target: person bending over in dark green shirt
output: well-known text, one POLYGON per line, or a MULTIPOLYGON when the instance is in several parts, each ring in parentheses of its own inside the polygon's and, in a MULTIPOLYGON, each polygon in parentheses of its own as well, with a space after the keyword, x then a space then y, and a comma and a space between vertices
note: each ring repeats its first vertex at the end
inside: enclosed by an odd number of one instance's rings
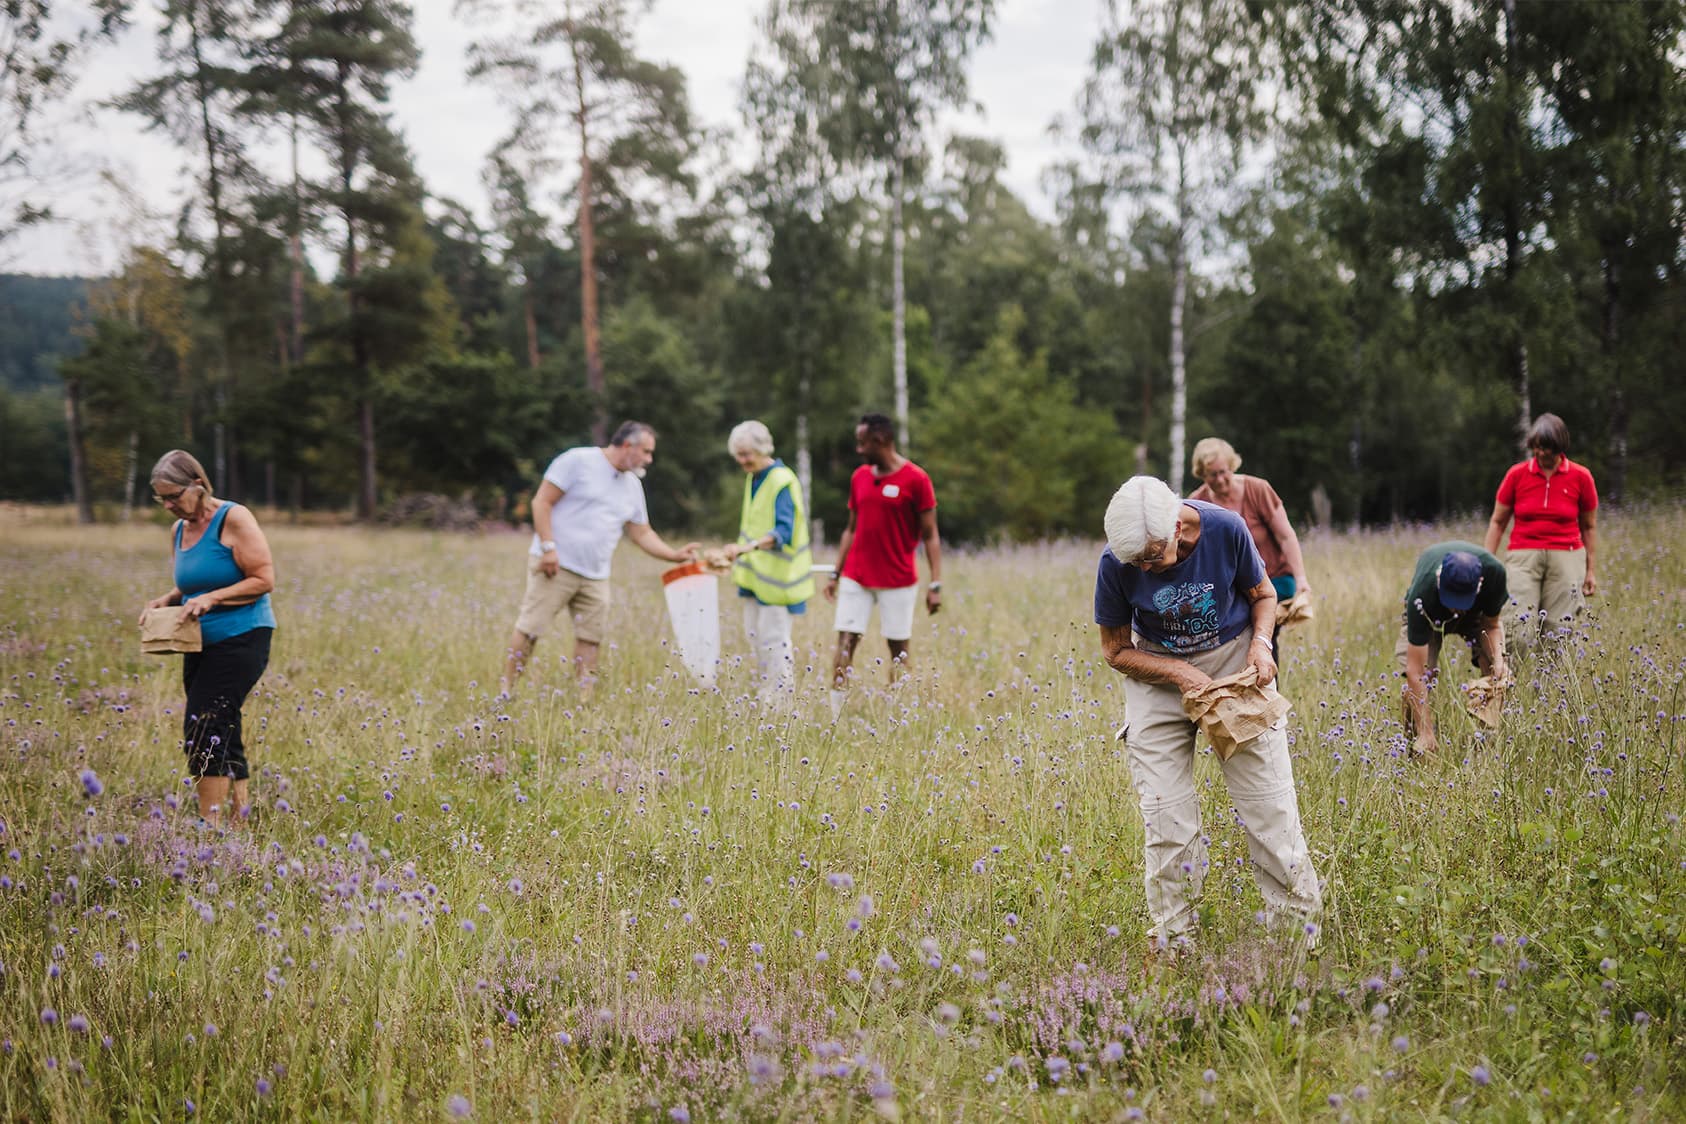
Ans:
POLYGON ((1449 541, 1430 546, 1419 556, 1404 603, 1403 623, 1396 651, 1405 672, 1404 705, 1406 730, 1414 752, 1437 753, 1438 745, 1429 697, 1443 639, 1447 633, 1463 637, 1473 649, 1476 663, 1482 674, 1499 681, 1507 676, 1501 613, 1508 599, 1505 567, 1491 553, 1467 541, 1449 541))

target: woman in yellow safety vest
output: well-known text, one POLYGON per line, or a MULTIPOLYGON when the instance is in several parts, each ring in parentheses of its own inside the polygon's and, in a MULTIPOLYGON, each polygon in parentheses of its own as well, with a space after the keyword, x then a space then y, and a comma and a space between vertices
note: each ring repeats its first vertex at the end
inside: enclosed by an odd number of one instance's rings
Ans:
POLYGON ((808 520, 800 482, 793 471, 773 456, 774 442, 765 424, 751 419, 735 426, 728 439, 728 450, 746 474, 738 541, 723 548, 733 563, 733 573, 743 607, 744 628, 757 659, 759 691, 764 701, 788 696, 794 691, 794 662, 790 618, 803 613, 814 592, 808 520))

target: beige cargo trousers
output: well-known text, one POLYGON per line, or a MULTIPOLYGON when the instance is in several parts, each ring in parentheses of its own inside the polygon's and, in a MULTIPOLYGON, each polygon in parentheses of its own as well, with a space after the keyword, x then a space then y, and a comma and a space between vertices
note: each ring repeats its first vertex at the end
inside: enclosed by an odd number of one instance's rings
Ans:
MULTIPOLYGON (((1148 938, 1158 948, 1193 940, 1197 908, 1209 862, 1194 779, 1196 725, 1183 714, 1181 693, 1175 686, 1151 684, 1125 677, 1126 747, 1144 824, 1146 897, 1151 921, 1148 938)), ((1247 838, 1254 874, 1265 903, 1267 920, 1277 922, 1285 912, 1307 922, 1321 910, 1321 890, 1300 821, 1284 718, 1267 732, 1239 746, 1222 768, 1231 803, 1247 838)), ((1244 669, 1252 632, 1248 632, 1214 650, 1182 657, 1136 634, 1132 642, 1142 651, 1186 660, 1214 679, 1244 669)))

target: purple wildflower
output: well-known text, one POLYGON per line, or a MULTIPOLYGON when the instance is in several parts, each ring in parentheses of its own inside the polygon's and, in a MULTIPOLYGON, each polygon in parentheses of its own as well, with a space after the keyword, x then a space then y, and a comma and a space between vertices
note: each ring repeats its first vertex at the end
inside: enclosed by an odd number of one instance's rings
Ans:
POLYGON ((104 785, 93 769, 83 769, 79 775, 86 795, 91 798, 99 796, 104 790, 104 785))

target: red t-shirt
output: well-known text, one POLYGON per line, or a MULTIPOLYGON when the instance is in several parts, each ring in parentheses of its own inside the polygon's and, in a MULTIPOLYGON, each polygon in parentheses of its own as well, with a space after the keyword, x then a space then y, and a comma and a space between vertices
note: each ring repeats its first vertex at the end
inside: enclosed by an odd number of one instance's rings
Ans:
POLYGON ((900 588, 916 584, 919 578, 914 556, 920 540, 919 515, 937 507, 930 476, 909 460, 894 472, 878 477, 870 464, 858 467, 851 478, 849 508, 854 516, 854 537, 841 574, 871 589, 900 588))
POLYGON ((1533 457, 1512 467, 1501 482, 1496 497, 1497 502, 1513 508, 1514 523, 1508 549, 1578 550, 1584 546, 1580 531, 1579 515, 1597 508, 1598 500, 1593 477, 1587 469, 1563 457, 1555 471, 1548 478, 1533 457))

